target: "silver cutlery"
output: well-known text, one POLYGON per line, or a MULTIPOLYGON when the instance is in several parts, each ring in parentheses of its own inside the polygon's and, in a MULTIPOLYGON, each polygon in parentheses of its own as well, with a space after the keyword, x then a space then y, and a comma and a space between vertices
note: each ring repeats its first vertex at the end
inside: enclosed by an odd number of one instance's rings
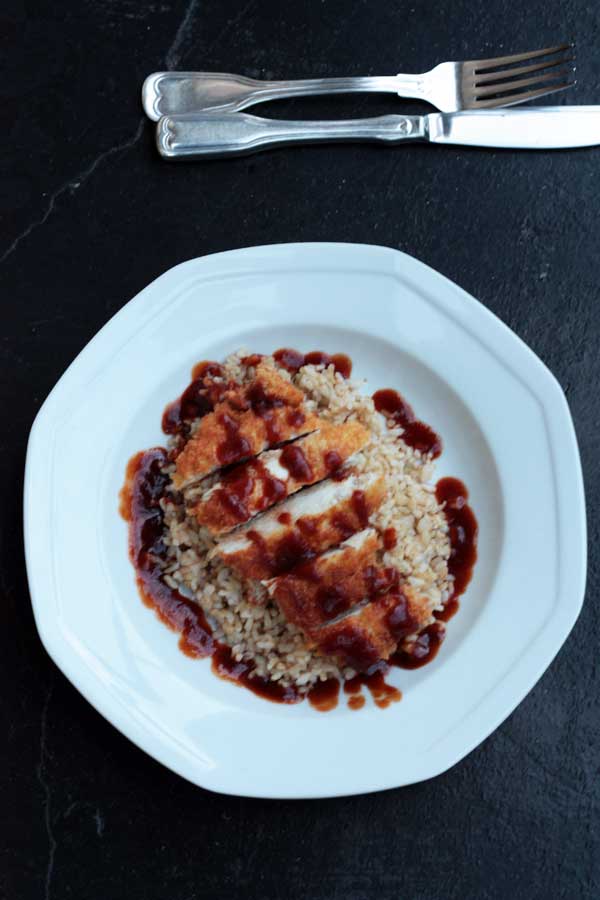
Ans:
POLYGON ((142 103, 147 114, 154 122, 164 115, 211 111, 237 112, 258 103, 287 97, 358 92, 392 92, 402 97, 424 100, 444 112, 510 106, 565 89, 574 84, 574 45, 567 43, 550 48, 489 59, 441 63, 429 72, 422 74, 399 74, 395 76, 326 78, 290 81, 260 81, 232 74, 203 72, 157 72, 146 78, 142 90, 142 103))
POLYGON ((600 143, 600 106, 564 106, 560 107, 533 107, 528 109, 471 111, 450 114, 436 113, 423 116, 390 115, 352 120, 314 121, 288 121, 259 118, 248 114, 211 113, 162 117, 157 127, 157 146, 160 154, 168 160, 230 156, 246 154, 270 147, 300 143, 373 141, 394 144, 412 141, 484 147, 534 149, 553 149, 592 146, 600 143))

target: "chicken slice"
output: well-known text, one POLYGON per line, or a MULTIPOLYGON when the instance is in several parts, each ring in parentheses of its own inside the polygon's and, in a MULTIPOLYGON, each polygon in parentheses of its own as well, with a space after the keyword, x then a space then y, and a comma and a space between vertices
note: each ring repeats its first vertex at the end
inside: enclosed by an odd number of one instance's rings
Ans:
POLYGON ((352 473, 342 481, 328 480, 302 491, 221 541, 210 555, 217 555, 244 577, 260 580, 288 572, 296 565, 310 559, 367 527, 371 514, 381 504, 385 489, 385 477, 374 474, 359 475, 352 473))
POLYGON ((191 482, 204 478, 219 468, 251 458, 267 448, 312 432, 318 427, 319 418, 303 408, 304 394, 276 372, 272 366, 258 364, 255 379, 248 385, 235 387, 225 392, 214 410, 202 418, 197 429, 178 456, 173 481, 176 488, 181 489, 191 482))
POLYGON ((427 599, 419 596, 411 586, 405 584, 395 592, 381 595, 371 602, 350 615, 317 629, 311 629, 308 633, 309 642, 320 654, 336 658, 341 665, 348 666, 358 672, 365 672, 381 660, 387 660, 397 648, 399 642, 409 635, 418 632, 429 622, 430 614, 427 599))
POLYGON ((280 449, 266 452, 255 459, 235 467, 205 494, 193 510, 198 522, 216 535, 227 532, 304 487, 320 481, 337 470, 352 455, 364 447, 369 439, 369 431, 357 422, 336 425, 322 421, 318 430, 280 449))
MULTIPOLYGON (((317 627, 347 611, 373 593, 379 593, 386 587, 375 564, 380 540, 375 529, 369 528, 354 535, 335 548, 294 568, 290 573, 265 581, 269 594, 273 597, 289 622, 307 630, 317 627)), ((388 579, 389 589, 398 579, 394 569, 396 577, 388 579)))

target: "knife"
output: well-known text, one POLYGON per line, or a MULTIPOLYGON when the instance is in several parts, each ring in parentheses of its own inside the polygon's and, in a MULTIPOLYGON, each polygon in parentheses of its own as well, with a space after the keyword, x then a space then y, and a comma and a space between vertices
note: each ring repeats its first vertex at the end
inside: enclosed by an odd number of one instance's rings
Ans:
POLYGON ((316 121, 288 121, 262 118, 242 113, 210 113, 163 116, 158 122, 156 138, 159 153, 167 159, 209 158, 248 154, 270 147, 299 143, 376 141, 391 144, 412 141, 483 147, 525 149, 558 149, 600 145, 600 106, 556 106, 462 112, 450 114, 436 113, 423 116, 388 115, 379 117, 350 120, 316 121))

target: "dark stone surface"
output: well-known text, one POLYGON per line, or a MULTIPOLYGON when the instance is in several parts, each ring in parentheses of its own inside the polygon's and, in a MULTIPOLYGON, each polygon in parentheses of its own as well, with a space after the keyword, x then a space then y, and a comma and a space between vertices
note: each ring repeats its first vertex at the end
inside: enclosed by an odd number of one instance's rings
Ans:
MULTIPOLYGON (((5 898, 191 900, 195 898, 421 898, 431 900, 458 898, 594 898, 600 896, 598 595, 599 575, 599 297, 598 178, 600 150, 537 154, 417 147, 391 150, 368 145, 275 151, 247 159, 175 166, 160 162, 153 149, 153 127, 142 119, 138 96, 144 75, 165 66, 242 72, 265 77, 418 71, 443 59, 481 56, 546 45, 573 34, 578 40, 580 83, 570 102, 595 102, 600 96, 600 21, 596 3, 579 0, 395 0, 307 0, 303 3, 213 0, 4 0, 0 12, 4 49, 0 65, 4 129, 0 248, 3 307, 1 338, 1 554, 2 772, 0 895, 5 898), (568 395, 579 436, 587 487, 591 551, 587 604, 569 640, 548 672, 509 720, 461 764, 430 783, 377 795, 317 802, 263 802, 221 797, 194 788, 144 755, 101 718, 50 663, 36 634, 27 590, 20 523, 23 464, 28 430, 41 403, 64 369, 99 327, 134 294, 169 267, 192 256, 247 245, 305 239, 380 243, 403 249, 443 272, 479 298, 523 338, 556 374, 568 395)), ((343 98, 338 101, 282 103, 274 114, 358 115, 411 108, 392 98, 343 98)))

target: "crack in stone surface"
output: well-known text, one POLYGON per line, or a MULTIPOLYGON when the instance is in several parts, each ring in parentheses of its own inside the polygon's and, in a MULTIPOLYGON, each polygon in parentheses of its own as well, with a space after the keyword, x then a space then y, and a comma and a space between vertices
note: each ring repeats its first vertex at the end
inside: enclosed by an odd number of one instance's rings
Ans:
POLYGON ((30 223, 13 241, 0 258, 0 265, 16 250, 20 243, 32 233, 35 229, 44 225, 52 213, 59 198, 67 192, 73 193, 83 186, 96 170, 101 163, 115 154, 124 152, 134 146, 142 136, 144 119, 141 118, 133 136, 124 141, 112 146, 98 155, 87 168, 75 176, 70 178, 51 194, 46 209, 41 217, 30 223))
POLYGON ((198 0, 190 0, 176 33, 173 41, 165 56, 165 65, 167 70, 175 69, 179 63, 184 52, 182 48, 186 42, 189 34, 198 2, 198 0))
MULTIPOLYGON (((6 261, 18 247, 32 232, 46 223, 55 209, 57 201, 67 192, 74 192, 84 185, 93 174, 101 163, 114 155, 132 148, 141 139, 145 120, 142 116, 132 137, 107 149, 98 155, 86 169, 66 181, 51 194, 43 214, 28 224, 0 256, 0 265, 6 261)), ((199 0, 190 0, 176 31, 175 36, 165 55, 166 69, 172 69, 177 66, 183 54, 183 48, 190 33, 194 16, 199 0)))

